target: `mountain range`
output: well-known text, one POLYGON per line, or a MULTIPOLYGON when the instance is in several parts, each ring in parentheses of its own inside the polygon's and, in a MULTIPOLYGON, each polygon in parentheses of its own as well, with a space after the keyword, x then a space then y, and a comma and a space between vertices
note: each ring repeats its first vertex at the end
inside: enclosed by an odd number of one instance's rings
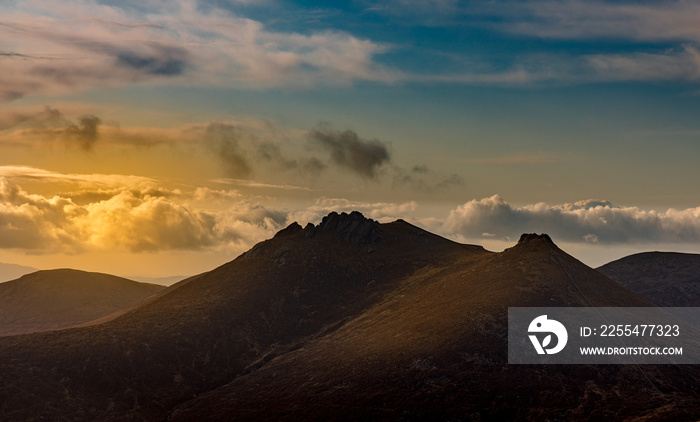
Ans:
POLYGON ((508 365, 507 360, 507 308, 517 306, 655 306, 644 298, 560 250, 547 235, 525 234, 515 246, 499 253, 449 241, 403 221, 381 224, 355 213, 327 215, 319 225, 291 225, 227 264, 176 284, 138 306, 102 324, 64 330, 0 338, 0 415, 3 420, 147 420, 151 421, 306 420, 662 420, 690 421, 700 419, 700 370, 691 365, 508 365))

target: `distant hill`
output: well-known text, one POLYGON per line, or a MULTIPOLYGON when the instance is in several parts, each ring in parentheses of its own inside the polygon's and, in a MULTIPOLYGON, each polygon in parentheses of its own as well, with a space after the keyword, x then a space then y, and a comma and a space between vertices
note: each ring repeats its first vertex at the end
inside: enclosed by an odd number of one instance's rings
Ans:
POLYGON ((0 284, 0 336, 21 334, 33 332, 54 330, 71 327, 135 305, 165 288, 164 286, 139 283, 110 275, 65 269, 40 271, 25 275, 18 279, 0 284))
POLYGON ((688 306, 695 307, 700 306, 700 255, 668 252, 647 252, 628 256, 604 265, 598 268, 600 272, 653 303, 659 306, 688 306))
POLYGON ((23 275, 38 271, 36 268, 24 266, 14 264, 0 263, 0 283, 16 279, 23 275))
POLYGON ((680 366, 626 365, 508 365, 507 360, 507 310, 508 306, 652 306, 649 302, 560 250, 546 235, 524 235, 516 246, 496 254, 477 246, 454 243, 400 220, 382 225, 358 214, 328 214, 318 226, 293 224, 222 267, 191 278, 113 320, 98 325, 62 331, 0 338, 0 419, 4 421, 44 420, 99 421, 136 420, 158 421, 299 420, 663 420, 696 421, 700 413, 699 369, 691 365, 680 366))
POLYGON ((129 279, 139 282, 144 283, 155 284, 167 286, 170 286, 190 277, 191 276, 184 276, 181 275, 177 276, 155 277, 129 277, 129 279))

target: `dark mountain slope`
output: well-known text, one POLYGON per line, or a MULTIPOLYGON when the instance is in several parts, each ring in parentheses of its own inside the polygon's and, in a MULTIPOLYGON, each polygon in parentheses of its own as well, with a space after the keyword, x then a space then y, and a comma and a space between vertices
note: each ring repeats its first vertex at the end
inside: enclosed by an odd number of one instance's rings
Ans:
POLYGON ((381 226, 354 213, 350 215, 331 214, 318 226, 301 227, 294 224, 231 262, 208 273, 198 276, 167 294, 105 324, 66 331, 0 339, 0 413, 4 420, 23 420, 44 417, 54 420, 117 420, 135 417, 161 421, 172 407, 254 370, 275 357, 300 347, 311 339, 328 335, 375 304, 384 300, 415 274, 449 266, 463 265, 491 254, 480 247, 461 245, 438 237, 401 221, 381 226))
POLYGON ((308 342, 301 348, 278 357, 256 371, 246 374, 227 385, 183 404, 173 412, 173 421, 202 420, 416 420, 695 420, 700 414, 700 403, 697 383, 698 371, 694 368, 604 365, 507 365, 507 306, 652 306, 647 302, 559 250, 547 236, 525 235, 515 248, 477 260, 456 261, 446 266, 436 265, 413 274, 402 282, 393 293, 332 333, 308 342))
POLYGON ((700 255, 668 252, 646 252, 625 257, 598 268, 600 272, 655 304, 659 306, 700 306, 700 255))
POLYGON ((143 301, 148 297, 162 290, 163 286, 140 283, 110 275, 65 269, 41 271, 25 275, 18 279, 0 284, 0 336, 61 329, 74 326, 134 305, 143 301))
POLYGON ((445 240, 402 221, 381 225, 362 216, 332 213, 318 226, 294 224, 226 265, 183 282, 180 286, 114 320, 97 326, 21 336, 0 338, 0 420, 166 420, 272 420, 387 419, 494 420, 523 419, 544 420, 645 418, 649 420, 690 420, 698 417, 698 369, 644 366, 645 375, 635 366, 506 365, 507 306, 645 306, 649 303, 559 250, 546 236, 525 235, 516 246, 499 254, 445 240))

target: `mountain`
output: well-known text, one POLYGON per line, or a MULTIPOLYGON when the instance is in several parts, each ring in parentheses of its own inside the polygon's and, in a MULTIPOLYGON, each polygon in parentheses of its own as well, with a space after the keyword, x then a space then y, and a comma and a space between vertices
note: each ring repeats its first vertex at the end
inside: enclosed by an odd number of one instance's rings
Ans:
POLYGON ((329 214, 318 226, 293 224, 222 267, 186 280, 166 293, 104 324, 55 332, 0 338, 0 419, 7 420, 274 420, 555 420, 597 419, 694 420, 700 415, 699 370, 691 366, 569 365, 507 365, 507 306, 652 306, 645 300, 561 251, 546 235, 524 235, 516 246, 501 253, 488 252, 479 246, 461 245, 401 221, 381 225, 358 214, 329 214))
POLYGON ((18 279, 0 284, 0 336, 21 334, 33 332, 55 330, 74 326, 134 305, 163 289, 164 286, 145 284, 105 274, 95 273, 66 269, 40 271, 25 275, 18 279))
POLYGON ((598 268, 600 272, 653 303, 659 306, 688 306, 695 307, 700 306, 700 255, 694 254, 663 252, 647 252, 628 256, 604 265, 598 268))
POLYGON ((13 264, 1 263, 0 261, 0 283, 18 278, 26 274, 32 273, 38 270, 35 268, 13 264))

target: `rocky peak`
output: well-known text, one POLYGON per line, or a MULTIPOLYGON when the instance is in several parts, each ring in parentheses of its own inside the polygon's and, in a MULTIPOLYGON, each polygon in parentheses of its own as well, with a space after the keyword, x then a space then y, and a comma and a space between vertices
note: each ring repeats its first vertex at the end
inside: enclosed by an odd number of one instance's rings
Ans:
POLYGON ((541 242, 553 244, 553 242, 548 235, 544 233, 540 234, 532 233, 523 233, 518 241, 518 245, 520 245, 532 242, 541 242))
POLYGON ((293 235, 303 230, 301 226, 296 222, 293 222, 287 227, 279 231, 275 234, 274 238, 279 238, 288 236, 293 235))
POLYGON ((365 245, 382 241, 383 239, 380 226, 377 221, 364 217, 359 211, 354 211, 349 214, 343 213, 332 212, 323 218, 320 224, 316 227, 309 223, 303 230, 305 237, 312 237, 320 231, 334 232, 350 243, 356 245, 365 245))

